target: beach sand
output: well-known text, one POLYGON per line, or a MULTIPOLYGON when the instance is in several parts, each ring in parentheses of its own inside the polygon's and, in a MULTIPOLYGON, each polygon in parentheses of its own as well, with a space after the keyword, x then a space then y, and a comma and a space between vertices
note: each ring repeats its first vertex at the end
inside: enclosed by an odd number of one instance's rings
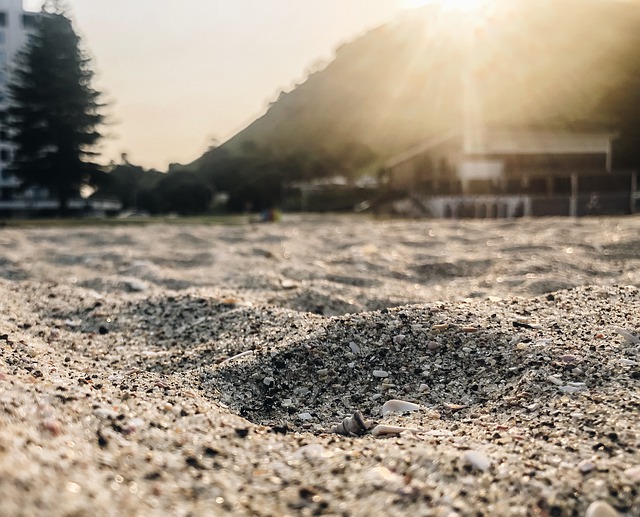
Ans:
POLYGON ((351 216, 287 216, 282 223, 227 226, 161 225, 0 230, 0 514, 8 516, 159 516, 234 515, 581 516, 600 517, 640 513, 640 217, 503 221, 378 220, 351 216), (388 400, 410 401, 413 411, 381 414, 388 400), (345 425, 356 432, 347 436, 330 431, 350 416, 345 425), (367 422, 354 424, 357 410, 367 422))

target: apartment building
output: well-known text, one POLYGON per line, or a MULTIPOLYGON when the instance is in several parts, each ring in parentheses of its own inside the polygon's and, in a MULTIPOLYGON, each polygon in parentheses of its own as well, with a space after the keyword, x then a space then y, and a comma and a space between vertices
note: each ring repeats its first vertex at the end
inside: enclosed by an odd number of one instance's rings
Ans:
MULTIPOLYGON (((38 13, 25 11, 21 0, 0 0, 0 110, 6 108, 8 100, 8 85, 11 73, 12 65, 16 56, 26 43, 29 30, 34 26, 38 13)), ((20 181, 6 170, 12 158, 13 149, 11 144, 8 140, 8 132, 0 116, 0 216, 7 215, 26 210, 37 198, 48 198, 47 193, 41 189, 31 189, 26 192, 19 192, 20 181)))

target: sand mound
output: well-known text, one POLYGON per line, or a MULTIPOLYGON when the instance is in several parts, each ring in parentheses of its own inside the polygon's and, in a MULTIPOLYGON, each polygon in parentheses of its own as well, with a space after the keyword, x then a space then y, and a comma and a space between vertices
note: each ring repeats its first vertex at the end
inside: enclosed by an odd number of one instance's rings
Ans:
POLYGON ((505 222, 377 221, 352 217, 317 218, 301 217, 280 224, 228 227, 152 225, 145 227, 85 229, 3 229, 0 234, 0 490, 3 515, 329 515, 530 516, 583 516, 592 501, 607 501, 621 514, 640 515, 640 378, 640 272, 640 218, 505 222), (371 423, 411 430, 376 436, 371 428, 355 437, 327 432, 357 410, 371 423), (394 399, 416 404, 415 412, 380 414, 384 402, 394 399))
MULTIPOLYGON (((520 299, 512 302, 477 302, 455 305, 442 303, 425 306, 408 306, 371 313, 332 318, 317 326, 311 334, 298 340, 271 333, 263 334, 263 343, 250 354, 214 368, 206 368, 202 379, 230 407, 255 423, 327 431, 330 425, 357 410, 374 419, 378 417, 382 403, 389 399, 404 399, 439 411, 447 418, 463 418, 478 411, 507 414, 526 411, 536 414, 550 401, 571 393, 609 390, 633 390, 640 373, 637 366, 622 366, 633 356, 635 345, 627 343, 611 329, 628 325, 627 313, 612 311, 612 307, 625 307, 632 313, 640 308, 637 288, 586 288, 531 300, 520 299)), ((278 313, 278 327, 285 329, 297 325, 293 313, 278 313)))

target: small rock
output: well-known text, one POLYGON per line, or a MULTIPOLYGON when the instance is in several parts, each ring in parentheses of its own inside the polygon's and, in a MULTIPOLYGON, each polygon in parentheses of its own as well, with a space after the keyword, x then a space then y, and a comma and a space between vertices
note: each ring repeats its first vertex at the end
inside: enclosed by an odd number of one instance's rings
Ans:
POLYGON ((378 466, 367 471, 364 475, 364 480, 368 483, 378 488, 385 488, 393 490, 397 490, 404 486, 404 478, 398 474, 392 472, 388 469, 386 467, 378 466))
POLYGON ((592 471, 596 468, 596 466, 592 461, 588 460, 582 460, 578 465, 578 469, 579 469, 581 473, 586 474, 592 471))
POLYGON ((559 388, 563 393, 567 393, 571 394, 580 392, 584 390, 584 388, 575 386, 568 385, 564 385, 559 388))
POLYGON ((397 335, 393 338, 393 340, 394 344, 399 345, 403 343, 405 341, 406 337, 405 335, 401 334, 397 335))
POLYGON ((640 483, 640 465, 639 465, 625 470, 624 473, 625 477, 631 481, 632 483, 636 483, 636 484, 640 483))
POLYGON ((429 391, 429 385, 423 383, 419 385, 418 391, 421 393, 428 391, 429 391))
POLYGON ((439 343, 435 341, 431 341, 427 344, 427 348, 432 351, 434 351, 438 349, 439 347, 439 343))
POLYGON ((389 376, 389 374, 387 371, 381 370, 375 370, 372 372, 374 377, 381 378, 385 378, 389 376))
POLYGON ((479 451, 470 450, 464 454, 462 459, 465 463, 470 465, 475 468, 484 472, 488 470, 492 462, 490 458, 485 454, 479 451))
POLYGON ((351 341, 349 344, 350 350, 351 348, 352 353, 357 354, 359 353, 361 349, 355 342, 351 341))
POLYGON ((313 419, 313 417, 310 413, 306 412, 305 412, 298 414, 298 418, 305 421, 308 421, 313 419))
POLYGON ((618 517, 618 512, 610 505, 604 501, 596 501, 591 504, 588 508, 585 514, 585 517, 618 517))
POLYGON ((317 444, 310 444, 300 447, 293 455, 293 459, 298 460, 307 460, 313 462, 317 462, 322 461, 329 457, 330 453, 321 445, 317 444))
POLYGON ((264 384, 267 386, 271 386, 275 381, 273 377, 265 377, 263 380, 263 384, 264 384))

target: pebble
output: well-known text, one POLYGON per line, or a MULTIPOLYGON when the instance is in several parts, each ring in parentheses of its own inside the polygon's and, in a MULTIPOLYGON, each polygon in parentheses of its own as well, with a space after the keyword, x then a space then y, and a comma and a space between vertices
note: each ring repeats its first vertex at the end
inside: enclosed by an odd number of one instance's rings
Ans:
POLYGON ((568 363, 572 363, 577 361, 577 356, 572 354, 563 354, 565 355, 561 355, 559 359, 564 362, 568 363))
POLYGON ((353 341, 352 340, 349 344, 349 346, 351 350, 354 354, 358 354, 361 350, 361 348, 353 341))
POLYGON ((624 359, 620 359, 620 363, 627 366, 633 366, 638 365, 638 362, 632 360, 626 359, 622 358, 624 359))
POLYGON ((364 475, 365 480, 372 485, 378 488, 383 488, 385 487, 389 489, 396 490, 404 486, 404 478, 398 474, 392 472, 385 467, 379 466, 369 469, 364 475))
POLYGON ((102 419, 114 419, 118 417, 118 412, 115 411, 107 408, 98 408, 93 411, 94 415, 102 419))
POLYGON ((405 341, 406 337, 405 335, 401 334, 397 335, 393 338, 393 341, 395 345, 399 345, 403 343, 405 341))
POLYGON ((265 377, 263 380, 263 385, 264 383, 267 387, 268 386, 272 385, 275 381, 276 380, 272 377, 265 377))
POLYGON ((624 471, 624 476, 628 479, 633 483, 640 484, 640 465, 637 466, 629 468, 624 471))
POLYGON ((313 417, 310 413, 306 412, 304 412, 299 414, 298 413, 298 418, 305 421, 312 420, 313 418, 313 417))
POLYGON ((375 370, 372 372, 374 377, 381 378, 385 378, 389 376, 389 374, 387 371, 381 370, 375 370))
POLYGON ((584 390, 584 389, 585 388, 576 386, 568 385, 564 385, 559 388, 562 392, 571 394, 580 392, 584 390))
POLYGON ((551 375, 547 377, 547 379, 548 381, 556 385, 561 386, 563 385, 563 381, 558 377, 553 375, 551 375))
POLYGON ((582 460, 578 465, 578 469, 584 474, 586 474, 594 470, 595 470, 596 466, 592 461, 588 460, 582 460))
POLYGON ((470 450, 465 452, 462 458, 465 463, 470 465, 479 470, 484 472, 488 470, 492 463, 491 459, 485 454, 479 451, 474 450, 470 450))
POLYGON ((330 453, 320 444, 309 444, 301 447, 291 456, 295 460, 300 460, 305 459, 309 461, 315 462, 323 460, 329 457, 330 453))
POLYGON ((440 346, 438 342, 434 341, 430 341, 427 345, 427 348, 432 351, 437 350, 439 347, 440 346))
POLYGON ((428 391, 429 391, 429 385, 423 383, 419 385, 418 391, 421 393, 428 391))
POLYGON ((588 508, 585 514, 585 517, 618 517, 618 512, 610 505, 604 501, 596 501, 591 504, 588 508))

